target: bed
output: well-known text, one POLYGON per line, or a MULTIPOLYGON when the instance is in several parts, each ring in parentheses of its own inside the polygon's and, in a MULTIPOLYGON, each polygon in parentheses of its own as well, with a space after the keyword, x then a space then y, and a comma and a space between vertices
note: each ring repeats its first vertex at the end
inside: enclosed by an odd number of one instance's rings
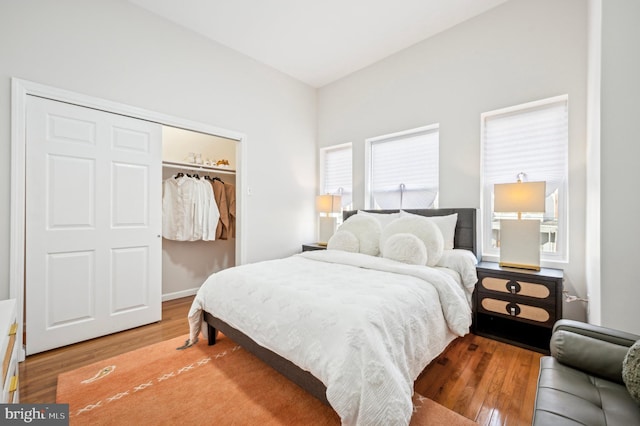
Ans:
POLYGON ((286 258, 244 265, 217 273, 208 278, 196 295, 189 314, 191 343, 196 340, 201 331, 212 345, 220 331, 336 411, 344 424, 408 424, 412 411, 413 383, 421 371, 457 337, 468 333, 471 322, 471 295, 475 281, 475 264, 478 255, 476 237, 476 210, 469 208, 446 209, 363 211, 344 211, 344 223, 329 244, 328 250, 305 252, 286 258), (385 255, 399 253, 432 261, 440 249, 439 262, 430 268, 385 255), (431 224, 427 226, 429 239, 412 227, 416 223, 423 227, 424 216, 431 217, 429 223, 442 219, 453 225, 449 231, 431 224), (383 242, 377 249, 385 253, 374 256, 370 246, 383 242), (392 243, 406 244, 396 251, 392 243), (372 232, 374 219, 380 228, 372 232), (332 243, 344 237, 343 244, 332 243))

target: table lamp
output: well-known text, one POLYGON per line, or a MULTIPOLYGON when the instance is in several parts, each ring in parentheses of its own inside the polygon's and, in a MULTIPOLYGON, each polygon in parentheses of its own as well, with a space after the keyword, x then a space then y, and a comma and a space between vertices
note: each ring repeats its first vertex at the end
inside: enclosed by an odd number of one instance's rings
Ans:
POLYGON ((318 245, 327 245, 328 241, 335 232, 337 227, 337 217, 334 215, 341 212, 341 196, 328 194, 324 195, 320 195, 316 197, 316 209, 319 214, 319 222, 318 245))
POLYGON ((522 213, 545 213, 546 182, 524 182, 518 181, 517 183, 499 184, 494 185, 494 213, 509 213, 518 212, 518 219, 500 219, 500 266, 512 267, 525 269, 540 270, 540 219, 522 219, 522 213))

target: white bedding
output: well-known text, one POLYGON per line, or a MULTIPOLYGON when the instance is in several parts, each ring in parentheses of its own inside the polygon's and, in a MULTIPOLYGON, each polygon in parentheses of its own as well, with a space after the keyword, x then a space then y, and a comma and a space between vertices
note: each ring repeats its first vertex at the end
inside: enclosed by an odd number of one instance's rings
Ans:
POLYGON ((210 276, 198 292, 189 313, 191 339, 196 338, 201 328, 202 310, 207 311, 250 337, 255 341, 313 374, 326 385, 328 400, 345 425, 409 425, 413 409, 411 400, 414 381, 427 364, 439 354, 455 337, 467 334, 471 323, 471 310, 463 287, 450 274, 424 266, 409 265, 377 257, 334 250, 306 252, 288 258, 245 265, 216 273, 210 276))

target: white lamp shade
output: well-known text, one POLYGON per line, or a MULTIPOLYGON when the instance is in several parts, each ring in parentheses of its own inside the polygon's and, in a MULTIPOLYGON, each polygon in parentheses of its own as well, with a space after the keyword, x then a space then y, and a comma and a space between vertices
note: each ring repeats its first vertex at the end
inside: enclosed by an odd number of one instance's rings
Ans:
POLYGON ((545 181, 540 182, 525 182, 502 184, 494 184, 494 212, 499 212, 503 213, 512 212, 545 213, 545 200, 546 196, 545 189, 545 181))
POLYGON ((341 196, 327 194, 323 195, 316 196, 316 208, 317 212, 329 214, 334 213, 341 213, 341 196))

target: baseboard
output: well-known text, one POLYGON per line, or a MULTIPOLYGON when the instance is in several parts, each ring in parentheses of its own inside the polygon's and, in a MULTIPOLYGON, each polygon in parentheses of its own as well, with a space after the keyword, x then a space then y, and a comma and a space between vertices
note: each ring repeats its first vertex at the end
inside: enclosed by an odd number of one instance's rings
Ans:
POLYGON ((163 302, 175 299, 191 296, 196 294, 199 288, 200 287, 196 288, 195 288, 184 290, 178 292, 163 294, 162 296, 162 300, 163 302))

